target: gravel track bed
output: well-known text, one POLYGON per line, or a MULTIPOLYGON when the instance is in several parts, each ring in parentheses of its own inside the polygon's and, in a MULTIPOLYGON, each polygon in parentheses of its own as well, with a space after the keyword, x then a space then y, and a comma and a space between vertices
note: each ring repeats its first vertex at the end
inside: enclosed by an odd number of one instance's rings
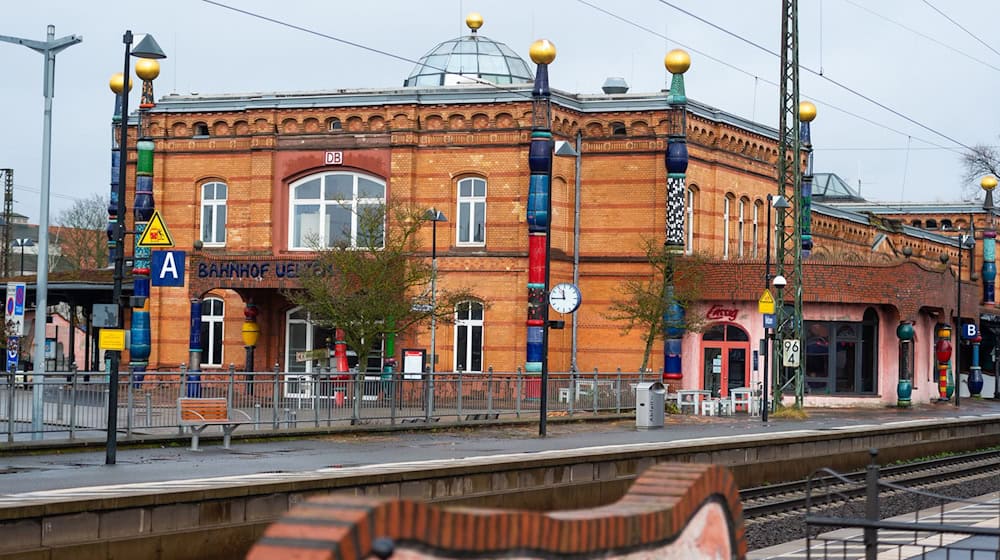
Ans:
MULTIPOLYGON (((793 541, 805 537, 804 513, 776 514, 746 522, 746 536, 749 550, 754 550, 793 541)), ((919 489, 933 492, 955 498, 972 498, 1000 491, 1000 476, 996 473, 986 473, 951 483, 942 483, 931 486, 924 486, 919 489)), ((880 497, 880 514, 883 519, 889 518, 940 505, 940 501, 929 498, 901 492, 889 493, 883 488, 880 497)), ((845 505, 840 504, 825 510, 813 509, 818 513, 824 511, 828 516, 864 518, 864 499, 862 498, 845 505)), ((833 529, 825 527, 824 532, 833 529)))

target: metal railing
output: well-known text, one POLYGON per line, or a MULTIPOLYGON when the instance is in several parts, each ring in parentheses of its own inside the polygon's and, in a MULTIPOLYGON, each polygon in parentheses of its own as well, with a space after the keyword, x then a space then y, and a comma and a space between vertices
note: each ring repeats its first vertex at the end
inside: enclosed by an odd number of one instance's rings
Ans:
POLYGON ((974 560, 1000 560, 1000 518, 1000 495, 988 500, 963 499, 907 487, 880 479, 876 449, 872 451, 864 482, 853 481, 829 469, 822 469, 810 477, 807 489, 806 542, 806 558, 875 560, 879 558, 940 558, 974 560), (913 520, 880 520, 880 491, 885 491, 895 503, 905 503, 914 507, 913 520), (862 503, 852 500, 843 489, 860 485, 865 488, 865 498, 862 503), (813 482, 820 484, 820 493, 813 494, 813 482))
MULTIPOLYGON (((522 372, 466 372, 423 374, 334 373, 256 372, 236 372, 232 365, 228 371, 120 373, 119 382, 118 425, 124 436, 184 433, 179 424, 177 400, 180 396, 226 398, 230 408, 240 409, 251 418, 250 430, 275 430, 360 424, 388 424, 444 421, 469 422, 537 415, 540 407, 541 376, 522 372), (433 395, 429 395, 425 385, 433 374, 433 395)), ((28 374, 0 374, 0 426, 5 428, 8 442, 33 437, 104 438, 107 425, 108 376, 100 372, 69 372, 47 373, 41 381, 28 374), (42 385, 42 434, 32 431, 35 384, 42 385)), ((568 415, 618 413, 635 408, 635 385, 661 376, 655 373, 598 372, 584 373, 550 373, 548 385, 548 412, 568 415)))

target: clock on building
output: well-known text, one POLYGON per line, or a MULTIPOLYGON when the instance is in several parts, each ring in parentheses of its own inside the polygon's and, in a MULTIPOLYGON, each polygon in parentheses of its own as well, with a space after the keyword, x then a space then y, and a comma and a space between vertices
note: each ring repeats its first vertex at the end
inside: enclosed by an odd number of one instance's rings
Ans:
POLYGON ((549 302, 552 308, 556 311, 563 314, 572 313, 577 310, 581 302, 581 293, 577 286, 571 283, 560 283, 553 287, 549 294, 549 302))

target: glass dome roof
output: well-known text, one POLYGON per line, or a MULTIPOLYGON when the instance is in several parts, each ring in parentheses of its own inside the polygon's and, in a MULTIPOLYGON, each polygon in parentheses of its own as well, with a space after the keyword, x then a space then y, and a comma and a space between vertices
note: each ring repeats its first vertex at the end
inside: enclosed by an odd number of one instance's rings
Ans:
POLYGON ((533 82, 533 74, 526 62, 506 45, 483 36, 474 34, 443 42, 423 56, 404 82, 404 86, 438 86, 477 82, 475 78, 498 84, 533 82))

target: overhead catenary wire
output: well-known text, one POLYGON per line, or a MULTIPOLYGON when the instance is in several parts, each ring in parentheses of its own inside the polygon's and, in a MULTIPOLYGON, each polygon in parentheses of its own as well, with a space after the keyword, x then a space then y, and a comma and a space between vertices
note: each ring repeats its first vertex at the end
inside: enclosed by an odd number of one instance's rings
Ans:
POLYGON ((928 0, 923 0, 924 3, 961 30, 993 52, 995 54, 1000 55, 1000 54, 997 50, 945 13, 934 5, 928 0))
MULTIPOLYGON (((968 150, 973 151, 972 147, 912 118, 893 108, 873 98, 862 93, 854 88, 820 73, 815 70, 800 63, 799 68, 830 83, 917 126, 968 150)), ((668 0, 657 0, 662 4, 670 7, 719 31, 770 55, 780 58, 780 54, 742 36, 724 27, 679 6, 668 0)))
MULTIPOLYGON (((957 148, 942 145, 932 141, 915 136, 871 119, 814 96, 809 96, 813 101, 831 109, 902 136, 911 137, 916 140, 934 147, 951 151, 957 154, 965 153, 957 148)), ((720 59, 684 43, 671 39, 676 44, 707 59, 777 88, 777 82, 759 76, 724 60, 720 59)), ((586 0, 578 0, 576 1, 621 22, 666 40, 667 37, 650 28, 594 4, 586 0)))

